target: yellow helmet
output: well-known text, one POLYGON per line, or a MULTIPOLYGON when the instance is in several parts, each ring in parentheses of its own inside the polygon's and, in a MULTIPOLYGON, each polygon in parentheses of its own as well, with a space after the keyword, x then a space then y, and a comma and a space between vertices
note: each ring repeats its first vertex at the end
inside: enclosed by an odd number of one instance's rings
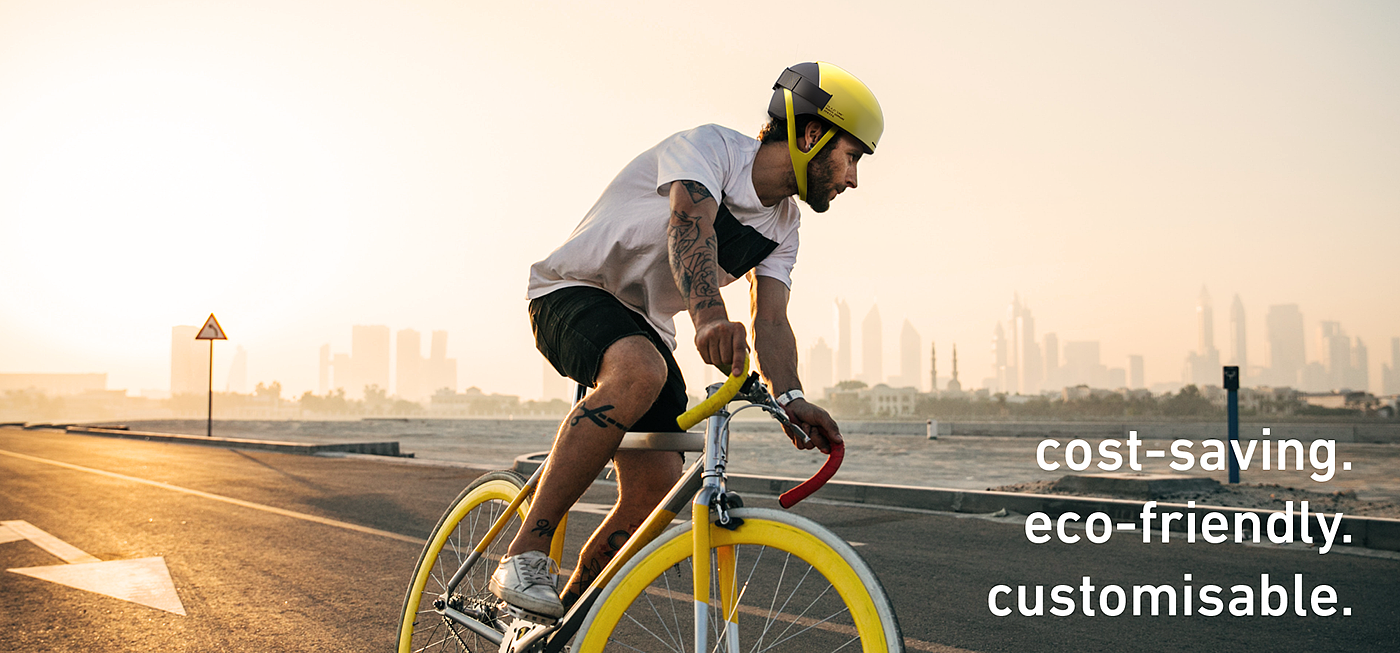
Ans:
POLYGON ((767 112, 776 120, 786 120, 788 142, 800 198, 806 200, 806 166, 837 132, 830 130, 807 152, 802 152, 796 145, 796 117, 802 115, 818 116, 847 132, 859 141, 867 154, 873 154, 884 127, 883 113, 877 99, 867 86, 842 68, 826 62, 807 62, 786 68, 773 87, 774 92, 767 112))

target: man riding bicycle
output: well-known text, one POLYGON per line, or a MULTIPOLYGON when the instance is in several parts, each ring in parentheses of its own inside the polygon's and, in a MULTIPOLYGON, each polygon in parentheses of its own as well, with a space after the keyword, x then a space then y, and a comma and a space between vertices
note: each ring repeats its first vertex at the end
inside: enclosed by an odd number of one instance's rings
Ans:
POLYGON ((617 450, 625 432, 677 432, 676 417, 686 409, 685 384, 671 351, 676 347, 673 316, 685 309, 695 325, 695 344, 704 362, 726 371, 749 354, 745 325, 730 320, 719 289, 741 277, 749 278, 755 349, 761 369, 791 421, 810 435, 810 443, 789 430, 796 446, 827 451, 842 435, 827 411, 803 399, 798 375, 796 341, 787 316, 792 269, 796 260, 800 214, 794 194, 820 214, 840 192, 857 187, 857 164, 863 154, 872 154, 883 130, 883 116, 876 98, 862 82, 834 64, 800 63, 782 72, 767 110, 771 118, 757 140, 713 124, 672 135, 628 164, 607 188, 565 243, 531 268, 528 297, 537 346, 557 371, 592 389, 562 423, 526 519, 490 581, 490 591, 514 607, 545 617, 558 617, 604 567, 680 477, 683 458, 674 452, 617 450), (562 601, 555 588, 553 562, 546 556, 555 528, 611 457, 618 475, 618 503, 586 543, 562 601))

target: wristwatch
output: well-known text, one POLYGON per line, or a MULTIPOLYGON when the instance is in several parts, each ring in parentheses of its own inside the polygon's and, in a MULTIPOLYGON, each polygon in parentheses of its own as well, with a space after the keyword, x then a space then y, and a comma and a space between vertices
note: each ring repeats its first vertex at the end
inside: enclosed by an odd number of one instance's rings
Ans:
POLYGON ((792 389, 777 396, 776 401, 781 407, 785 407, 790 403, 798 399, 803 399, 804 395, 800 389, 792 389))

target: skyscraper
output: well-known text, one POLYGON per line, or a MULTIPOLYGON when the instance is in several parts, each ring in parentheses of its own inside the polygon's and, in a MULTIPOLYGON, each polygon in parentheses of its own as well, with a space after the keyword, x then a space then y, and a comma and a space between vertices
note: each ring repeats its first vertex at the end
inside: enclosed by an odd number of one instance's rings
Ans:
POLYGON ((1127 387, 1131 389, 1143 389, 1146 387, 1145 383, 1144 360, 1142 355, 1129 355, 1127 370, 1128 383, 1127 387))
POLYGON ((337 353, 332 356, 330 365, 332 372, 331 388, 345 391, 346 395, 350 397, 352 388, 359 388, 363 391, 363 384, 359 383, 355 375, 355 371, 351 356, 343 353, 337 353))
POLYGON ((1207 290, 1203 285, 1196 308, 1197 318, 1198 342, 1196 351, 1187 356, 1184 382, 1200 386, 1211 385, 1219 386, 1222 382, 1219 350, 1214 346, 1213 329, 1213 311, 1212 300, 1207 290))
POLYGON ((363 397, 365 386, 376 385, 387 393, 390 386, 390 327, 379 325, 354 325, 352 329, 351 365, 356 382, 355 387, 345 387, 348 395, 354 398, 363 397))
POLYGON ((1008 342, 1002 325, 999 321, 995 326, 992 341, 993 367, 993 378, 996 385, 992 390, 999 393, 1011 391, 1008 371, 1008 342))
POLYGON ((1355 386, 1355 375, 1352 367, 1353 355, 1351 338, 1347 335, 1338 322, 1324 321, 1319 323, 1318 336, 1318 351, 1321 363, 1325 371, 1325 387, 1309 388, 1311 390, 1335 390, 1348 389, 1365 390, 1364 386, 1359 388, 1355 386))
POLYGON ((1007 364, 1013 368, 1014 388, 1009 388, 1019 394, 1031 395, 1040 393, 1042 377, 1042 357, 1035 336, 1035 323, 1029 307, 1020 300, 1018 293, 1013 299, 1009 312, 1011 359, 1007 364))
POLYGON ((922 358, 920 337, 910 321, 906 318, 901 329, 900 342, 900 380, 898 386, 911 386, 917 389, 921 387, 922 367, 921 362, 922 358))
POLYGON ((1361 338, 1358 336, 1352 349, 1350 377, 1345 386, 1353 390, 1369 392, 1369 373, 1368 350, 1361 338))
POLYGON ((1065 386, 1086 385, 1093 387, 1105 387, 1109 385, 1107 368, 1101 364, 1100 345, 1099 341, 1071 341, 1065 343, 1063 348, 1065 362, 1063 368, 1065 386))
POLYGON ((172 330, 170 390, 172 396, 180 394, 206 394, 209 389, 209 346, 207 342, 194 340, 200 328, 193 326, 174 326, 172 330))
MULTIPOLYGON (((432 331, 429 357, 424 363, 425 368, 423 376, 426 386, 422 390, 426 396, 430 396, 440 390, 447 389, 456 392, 458 372, 456 359, 450 359, 446 357, 448 332, 444 330, 432 331)), ((566 383, 566 401, 572 401, 572 380, 566 383)))
POLYGON ((838 298, 835 302, 835 325, 837 334, 835 368, 836 382, 853 379, 852 372, 851 324, 849 307, 845 301, 838 298))
POLYGON ((1268 338, 1269 368, 1269 385, 1298 387, 1305 362, 1303 315, 1296 304, 1270 306, 1266 319, 1266 326, 1268 338))
POLYGON ((883 372, 883 356, 882 323, 878 310, 878 305, 873 305, 862 323, 862 380, 871 386, 885 382, 883 372))
POLYGON ((1239 295, 1235 293, 1230 310, 1230 364, 1239 367, 1240 377, 1242 384, 1246 381, 1248 373, 1248 361, 1246 341, 1246 322, 1243 304, 1239 295))

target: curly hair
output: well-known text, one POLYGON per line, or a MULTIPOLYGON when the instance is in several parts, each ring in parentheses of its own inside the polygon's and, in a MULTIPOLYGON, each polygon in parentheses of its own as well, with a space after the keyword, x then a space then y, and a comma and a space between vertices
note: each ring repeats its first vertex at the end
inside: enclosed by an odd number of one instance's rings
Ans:
MULTIPOLYGON (((769 122, 764 125, 759 132, 758 139, 762 144, 787 142, 787 125, 785 119, 770 118, 769 122)), ((827 120, 814 115, 800 115, 796 117, 798 134, 803 133, 811 122, 818 121, 821 125, 824 133, 828 130, 834 129, 838 130, 838 136, 840 130, 827 120)), ((837 140, 833 137, 825 147, 829 147, 837 140)))

